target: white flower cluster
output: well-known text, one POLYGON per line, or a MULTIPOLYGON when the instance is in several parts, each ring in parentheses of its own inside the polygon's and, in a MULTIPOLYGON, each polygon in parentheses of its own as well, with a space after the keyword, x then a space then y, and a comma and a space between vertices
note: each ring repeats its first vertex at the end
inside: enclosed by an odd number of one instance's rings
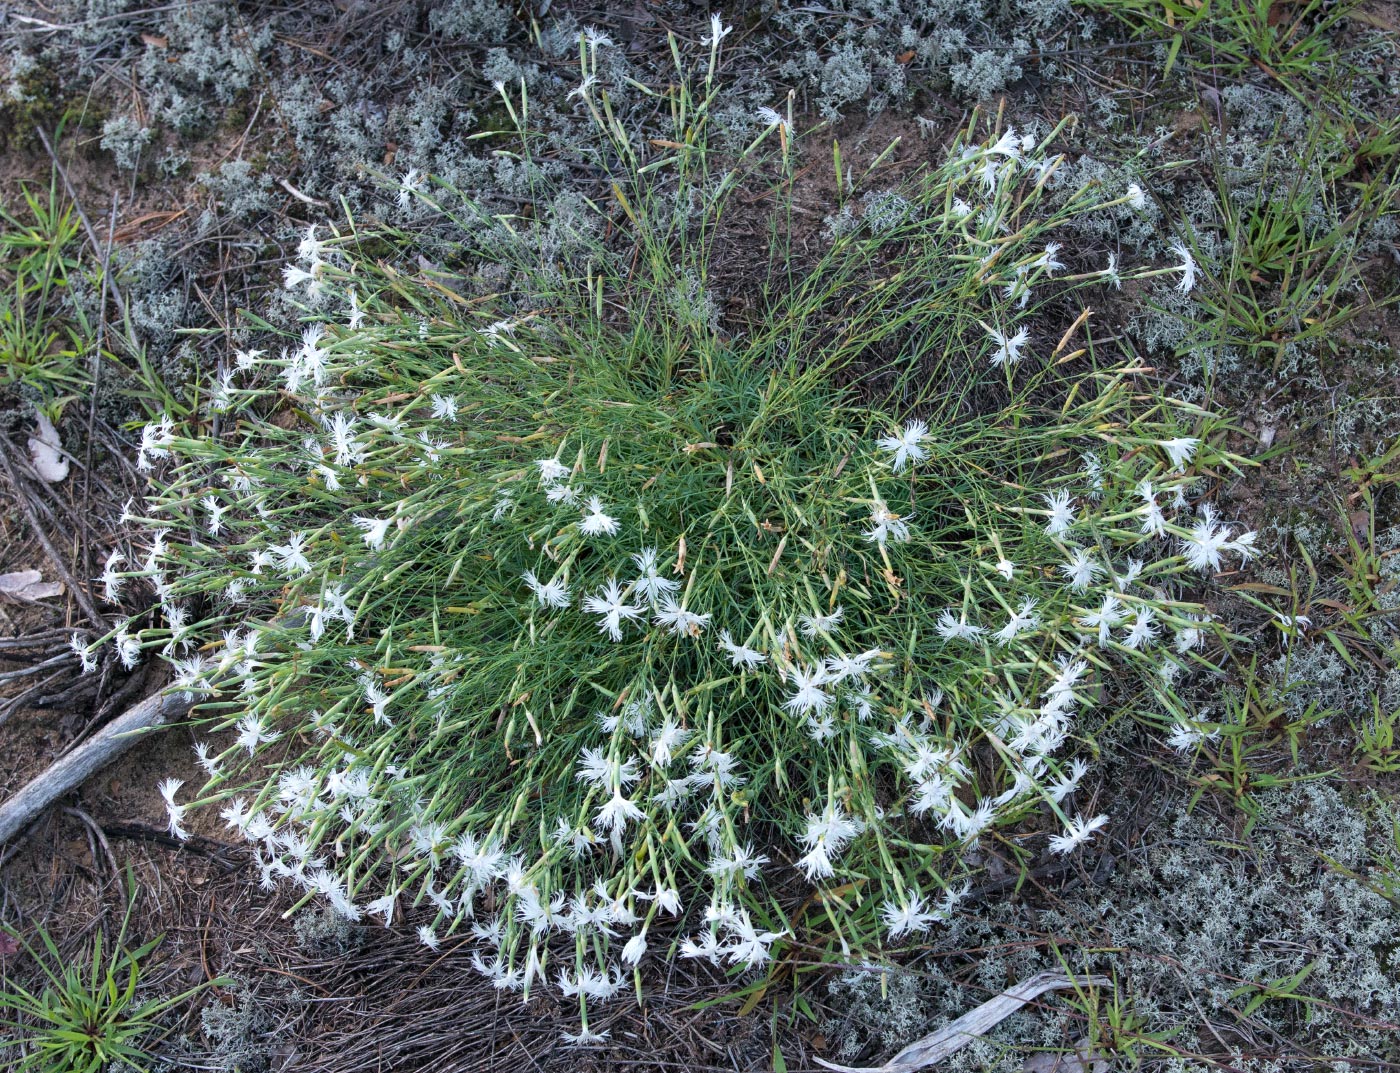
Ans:
MULTIPOLYGON (((920 702, 891 716, 893 651, 859 647, 858 627, 841 605, 794 614, 787 631, 732 622, 712 629, 713 611, 688 608, 680 555, 650 546, 607 554, 635 535, 598 495, 555 495, 587 475, 552 456, 531 461, 543 509, 574 511, 572 553, 518 575, 532 630, 558 629, 559 615, 583 615, 609 643, 705 645, 743 682, 758 676, 783 718, 799 720, 814 743, 854 742, 902 773, 907 795, 887 805, 965 842, 1039 799, 1058 804, 1073 794, 1088 768, 1053 761, 1087 702, 1094 649, 1131 657, 1155 651, 1165 624, 1175 633, 1174 652, 1153 655, 1164 678, 1205 638, 1203 617, 1165 593, 1183 571, 1220 568, 1222 554, 1252 555, 1253 533, 1232 537, 1206 504, 1195 521, 1170 518, 1191 479, 1178 471, 1116 487, 1109 479, 1119 469, 1089 454, 1080 495, 1066 488, 1042 496, 1035 529, 1061 549, 1062 599, 1026 591, 1035 574, 1003 557, 962 578, 966 600, 939 613, 935 630, 942 642, 968 651, 920 702), (978 728, 988 728, 1003 745, 1004 783, 979 793, 969 760, 978 728), (584 559, 601 585, 576 582, 584 559), (1110 551, 1116 543, 1141 554, 1119 561, 1110 551), (986 672, 1005 667, 994 686, 986 672), (981 694, 969 712, 967 692, 981 694), (949 734, 959 724, 973 735, 949 734)), ((482 898, 508 913, 472 928, 501 942, 480 966, 502 988, 543 983, 544 941, 551 934, 616 936, 630 928, 620 960, 633 965, 648 951, 647 930, 657 910, 678 916, 683 904, 669 870, 648 890, 617 868, 665 826, 687 816, 712 890, 705 930, 682 946, 684 955, 755 968, 782 933, 761 929, 735 898, 773 863, 735 828, 731 797, 748 781, 744 764, 713 735, 643 693, 596 720, 601 737, 578 754, 575 781, 588 789, 585 817, 551 816, 553 834, 537 861, 492 835, 430 818, 422 800, 402 801, 393 784, 410 770, 397 762, 376 773, 355 760, 360 744, 331 714, 312 713, 310 725, 345 749, 330 769, 302 765, 279 775, 274 797, 252 805, 240 797, 223 810, 228 823, 260 848, 265 883, 291 878, 354 919, 369 911, 391 921, 405 886, 360 903, 325 846, 385 831, 404 807, 414 816, 405 853, 422 864, 421 894, 450 922, 473 917, 482 898), (569 894, 552 874, 554 859, 593 860, 605 872, 569 894), (522 964, 509 944, 524 939, 529 951, 522 964)), ((880 805, 854 816, 834 793, 796 836, 795 867, 814 883, 835 877, 841 857, 884 812, 880 805)), ((249 564, 250 575, 271 571, 278 585, 339 572, 319 556, 328 537, 271 531, 249 564)), ((185 672, 188 684, 207 690, 216 676, 231 673, 247 695, 272 657, 258 648, 267 630, 226 631, 221 662, 185 672)), ((863 466, 875 486, 926 463, 927 424, 913 422, 877 441, 863 466)), ((326 641, 332 622, 352 641, 358 616, 342 583, 323 583, 316 601, 303 605, 306 650, 326 641)), ((951 912, 958 895, 949 889, 931 910, 922 891, 908 890, 885 901, 882 916, 893 939, 925 929, 951 912)), ((373 726, 392 727, 405 697, 380 675, 356 664, 357 701, 373 726)), ((381 553, 408 507, 381 517, 353 514, 336 548, 381 553)), ((263 713, 239 717, 230 751, 251 754, 281 737, 263 713)), ((560 975, 561 991, 601 999, 618 990, 616 969, 560 975)), ((1072 817, 1048 845, 1059 854, 1084 843, 1108 818, 1072 817)), ((909 543, 913 530, 876 497, 872 518, 888 527, 879 545, 909 543)), ((1167 466, 1187 466, 1200 443, 1192 437, 1158 441, 1167 466)), ((433 651, 429 662, 441 682, 460 671, 461 659, 433 651)), ((345 437, 338 414, 324 422, 328 465, 345 437)), ((185 807, 174 804, 175 780, 162 787, 177 835, 185 807)), ((202 743, 201 762, 217 777, 219 759, 202 743)), ((372 434, 343 463, 365 461, 372 434)), ((993 542, 1007 549, 1009 532, 993 542)))
MULTIPOLYGON (((996 824, 1053 817, 1045 851, 1070 853, 1109 822, 1072 811, 1087 764, 1059 756, 1121 673, 1165 691, 1215 629, 1189 588, 1255 555, 1255 536, 1220 521, 1191 468, 1209 443, 1167 404, 1150 423, 1104 419, 1132 404, 1127 392, 1067 405, 1054 429, 999 438, 994 426, 931 411, 894 428, 881 416, 824 406, 841 458, 754 422, 740 447, 680 439, 683 383, 628 399, 618 380, 582 375, 548 352, 568 326, 527 315, 474 328, 406 306, 310 228, 285 281, 319 302, 341 300, 276 358, 241 349, 214 394, 225 436, 180 436, 168 419, 147 428, 140 459, 159 476, 140 522, 151 534, 144 563, 113 553, 102 576, 111 598, 133 577, 156 588, 162 625, 112 639, 125 664, 157 645, 176 668, 176 687, 211 699, 211 729, 197 756, 226 823, 256 848, 265 885, 290 881, 353 919, 419 912, 425 946, 465 931, 479 943, 474 964, 503 991, 551 987, 586 1004, 616 997, 629 969, 660 948, 725 966, 762 967, 785 935, 757 888, 780 870, 820 886, 859 873, 890 941, 917 935, 951 914, 968 889, 957 866, 932 876, 925 850, 967 844, 996 824), (1039 473, 1035 488, 987 475, 1038 436, 1035 458, 1080 459, 1039 473), (205 623, 188 622, 196 596, 219 607, 205 623), (263 417, 255 405, 291 398, 295 412, 263 417)), ((1066 270, 1055 242, 1021 250, 999 230, 1012 195, 1054 172, 1033 141, 1010 132, 959 152, 945 171, 946 230, 979 250, 969 272, 988 302, 978 365, 1025 364, 1037 337, 1019 318, 1034 288, 1066 270)), ((184 837, 181 782, 162 784, 173 834, 184 837)), ((738 375, 717 394, 746 398, 738 375)))

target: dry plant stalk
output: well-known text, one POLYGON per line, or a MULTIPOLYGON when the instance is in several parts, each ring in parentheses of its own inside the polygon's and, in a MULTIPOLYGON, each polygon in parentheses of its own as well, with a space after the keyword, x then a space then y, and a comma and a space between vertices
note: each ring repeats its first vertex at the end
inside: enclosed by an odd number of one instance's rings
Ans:
POLYGON ((141 732, 183 716, 190 706, 184 693, 148 696, 104 727, 94 736, 58 760, 28 784, 0 805, 0 846, 9 841, 21 832, 37 814, 58 798, 76 788, 140 740, 141 732))

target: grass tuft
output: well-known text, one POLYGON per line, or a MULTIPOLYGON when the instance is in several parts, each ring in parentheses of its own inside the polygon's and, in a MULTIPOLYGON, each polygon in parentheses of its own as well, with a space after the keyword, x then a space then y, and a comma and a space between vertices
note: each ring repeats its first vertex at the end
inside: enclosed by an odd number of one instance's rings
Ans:
MULTIPOLYGON (((287 880, 351 918, 414 916, 429 948, 469 932, 480 945, 475 964, 502 988, 553 987, 586 1006, 617 995, 641 959, 667 949, 737 971, 762 968, 789 942, 840 957, 867 956, 946 920, 966 887, 968 847, 1016 824, 1016 846, 1049 833, 1049 851, 1069 854, 1109 821, 1074 807, 1095 725, 1125 711, 1193 733, 1175 676, 1205 669, 1229 633, 1196 597, 1207 576, 1253 558, 1255 536, 1193 504, 1211 475, 1238 469, 1215 415, 1159 393, 1096 336, 1086 297, 1122 280, 1172 276, 1190 292, 1197 266, 1183 244, 1172 267, 1080 266, 1057 240, 1076 219, 1145 203, 1141 190, 1086 187, 1046 205, 1052 141, 968 127, 940 162, 897 191, 902 212, 837 237, 811 272, 773 271, 753 323, 726 331, 711 294, 714 249, 738 190, 766 174, 782 207, 803 145, 789 118, 769 110, 739 158, 709 152, 719 36, 695 78, 656 98, 675 120, 672 138, 636 146, 596 81, 598 43, 583 35, 579 95, 596 121, 607 199, 569 207, 578 224, 561 247, 559 222, 493 213, 447 185, 413 172, 398 182, 400 206, 454 221, 463 238, 450 263, 416 260, 410 236, 379 223, 310 228, 284 281, 306 304, 299 333, 254 321, 268 339, 216 375, 198 413, 146 426, 139 461, 154 489, 135 517, 149 537, 145 561, 107 564, 113 590, 138 577, 157 591, 158 606, 111 637, 128 666, 157 650, 202 703, 206 788, 182 804, 178 779, 161 786, 177 835, 189 804, 223 803, 225 820, 257 846, 266 884, 287 880)), ((522 172, 536 175, 527 96, 501 85, 522 172)))

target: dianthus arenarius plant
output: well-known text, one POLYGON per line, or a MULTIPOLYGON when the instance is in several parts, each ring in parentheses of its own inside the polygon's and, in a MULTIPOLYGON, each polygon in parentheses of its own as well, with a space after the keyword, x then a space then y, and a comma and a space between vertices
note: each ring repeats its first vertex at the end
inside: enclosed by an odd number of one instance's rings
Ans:
MULTIPOLYGON (((288 879, 354 918, 418 911, 426 945, 469 931, 481 970, 503 988, 555 987, 588 1003, 616 995, 630 966, 660 951, 751 969, 787 934, 778 896, 796 883, 815 883, 831 934, 847 952, 922 932, 951 911, 963 888, 962 852, 985 831, 1042 810, 1060 817, 1050 848, 1067 853, 1102 825, 1069 804, 1087 765, 1068 755, 1096 700, 1181 716, 1170 682, 1221 629, 1189 597, 1211 572, 1251 556, 1253 539, 1186 503, 1199 467, 1232 464, 1210 441, 1211 416, 1146 390, 1135 374, 1039 326, 1079 292, 1188 266, 1066 274, 1051 236, 1069 218, 1135 202, 1141 191, 1080 190, 1061 211, 1039 216, 1051 143, 1004 130, 979 143, 969 131, 905 193, 913 210, 895 230, 844 235, 803 279, 774 273, 761 320, 728 336, 697 310, 733 171, 713 177, 700 143, 713 94, 677 97, 676 154, 646 165, 620 136, 608 242, 579 226, 584 253, 571 262, 531 258, 535 222, 500 217, 416 178, 408 197, 462 225, 463 277, 387 265, 402 238, 387 228, 307 236, 286 281, 309 295, 303 335, 279 356, 243 350, 214 383, 205 424, 148 426, 140 460, 152 473, 148 561, 107 578, 147 577, 161 595, 153 626, 115 638, 128 662, 155 647, 175 665, 176 687, 201 694, 207 802, 257 848, 267 884, 288 879), (488 261, 509 272, 511 295, 467 301, 452 286, 488 261), (834 384, 856 367, 891 394, 878 406, 834 384)), ((797 148, 788 123, 765 109, 758 144, 797 148)), ((579 91, 609 133, 618 127, 587 77, 579 91)), ((186 808, 174 780, 162 786, 177 834, 186 808)), ((585 75, 606 39, 584 44, 585 75)))

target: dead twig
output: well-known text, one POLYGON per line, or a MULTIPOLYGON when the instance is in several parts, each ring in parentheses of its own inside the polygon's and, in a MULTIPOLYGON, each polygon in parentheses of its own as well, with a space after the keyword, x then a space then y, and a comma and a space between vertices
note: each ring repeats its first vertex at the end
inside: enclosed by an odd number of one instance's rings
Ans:
POLYGON ((855 1067, 833 1064, 816 1056, 815 1060, 823 1067, 843 1073, 911 1073, 939 1062, 985 1034, 1002 1021, 1046 991, 1092 985, 1109 986, 1112 982, 1103 976, 1090 976, 1079 979, 1059 973, 1047 972, 1036 974, 986 1002, 932 1034, 903 1049, 881 1067, 855 1067))
POLYGON ((80 586, 39 521, 11 463, 5 445, 0 442, 0 463, 14 490, 16 498, 36 538, 42 546, 56 569, 63 578, 74 598, 99 634, 107 633, 107 625, 84 587, 80 586))
POLYGON ((0 685, 17 679, 37 674, 70 661, 73 657, 72 652, 61 652, 38 663, 17 669, 0 673, 0 685))
POLYGON ((240 846, 205 836, 195 834, 184 840, 172 836, 165 830, 142 824, 109 824, 103 829, 109 837, 146 842, 207 858, 217 864, 225 871, 230 871, 238 866, 234 858, 246 856, 240 846))
POLYGON ((15 712, 29 705, 33 701, 36 706, 47 690, 59 679, 67 676, 69 672, 61 671, 47 677, 40 681, 31 685, 18 694, 0 702, 0 727, 12 717, 15 712))
MULTIPOLYGON (((80 820, 88 830, 90 840, 101 846, 114 877, 119 881, 122 874, 103 828, 86 812, 75 807, 65 807, 63 812, 80 820)), ((92 847, 94 870, 97 868, 96 849, 96 845, 92 847)))
POLYGON ((31 633, 19 637, 5 638, 0 638, 0 652, 6 651, 29 650, 67 643, 72 631, 65 629, 51 629, 46 631, 31 633))
POLYGON ((107 725, 93 737, 56 761, 42 773, 0 805, 0 845, 14 839, 40 812, 58 798, 74 789, 126 751, 140 739, 143 732, 184 714, 190 705, 184 694, 157 695, 146 698, 107 725))
POLYGON ((279 185, 295 198, 307 204, 323 208, 330 208, 329 203, 323 200, 317 199, 299 190, 284 178, 278 178, 279 185))

